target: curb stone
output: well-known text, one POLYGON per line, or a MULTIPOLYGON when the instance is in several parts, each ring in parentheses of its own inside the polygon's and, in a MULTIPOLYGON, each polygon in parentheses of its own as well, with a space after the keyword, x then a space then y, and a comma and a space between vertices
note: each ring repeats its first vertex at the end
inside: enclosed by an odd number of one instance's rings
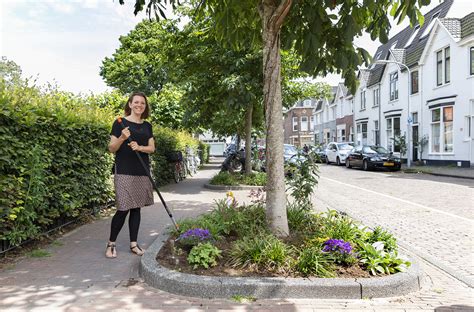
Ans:
POLYGON ((194 275, 171 270, 158 264, 156 256, 168 237, 166 233, 158 236, 141 258, 139 269, 140 275, 148 285, 174 294, 205 298, 230 298, 235 295, 256 297, 260 299, 269 298, 327 298, 350 299, 360 299, 378 297, 389 297, 403 295, 420 290, 422 272, 419 266, 410 259, 412 263, 407 272, 376 278, 297 278, 263 277, 225 277, 194 275))
POLYGON ((213 190, 256 190, 262 188, 264 187, 262 186, 256 186, 238 185, 234 186, 224 185, 218 185, 204 184, 204 188, 205 188, 213 190))

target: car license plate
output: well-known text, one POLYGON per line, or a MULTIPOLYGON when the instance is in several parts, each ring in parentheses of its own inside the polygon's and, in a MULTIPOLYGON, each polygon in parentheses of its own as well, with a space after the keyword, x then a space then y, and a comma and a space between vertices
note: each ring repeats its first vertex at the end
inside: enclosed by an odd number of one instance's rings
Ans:
POLYGON ((383 166, 394 166, 394 163, 390 162, 385 162, 384 161, 383 166))

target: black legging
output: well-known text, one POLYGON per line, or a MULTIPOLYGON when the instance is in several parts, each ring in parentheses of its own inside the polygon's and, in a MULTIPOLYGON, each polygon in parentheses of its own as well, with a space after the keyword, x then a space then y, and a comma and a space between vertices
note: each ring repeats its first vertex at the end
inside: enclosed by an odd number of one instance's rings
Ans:
MULTIPOLYGON (((119 233, 122 228, 126 218, 128 211, 116 211, 116 212, 112 219, 111 225, 110 242, 115 242, 119 233)), ((130 210, 129 222, 130 242, 136 242, 137 240, 138 232, 141 218, 140 209, 142 208, 135 208, 130 210)))

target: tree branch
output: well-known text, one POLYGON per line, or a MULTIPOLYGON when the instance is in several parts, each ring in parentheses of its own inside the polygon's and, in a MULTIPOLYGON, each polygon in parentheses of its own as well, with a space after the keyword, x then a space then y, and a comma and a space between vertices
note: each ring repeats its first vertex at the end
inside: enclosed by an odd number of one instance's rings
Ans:
POLYGON ((280 4, 273 15, 270 21, 273 25, 274 29, 279 29, 283 23, 284 20, 286 16, 287 16, 292 4, 292 0, 286 0, 285 3, 280 4))

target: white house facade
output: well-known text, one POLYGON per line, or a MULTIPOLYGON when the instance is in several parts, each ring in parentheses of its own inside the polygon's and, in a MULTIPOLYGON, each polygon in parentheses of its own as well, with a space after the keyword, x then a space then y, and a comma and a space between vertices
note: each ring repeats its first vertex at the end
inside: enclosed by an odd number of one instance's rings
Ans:
POLYGON ((354 120, 356 129, 356 140, 358 144, 380 144, 395 153, 400 153, 400 140, 393 140, 397 138, 405 138, 407 148, 411 147, 400 157, 414 161, 420 160, 428 164, 442 165, 449 164, 465 167, 471 166, 474 162, 474 145, 473 140, 474 118, 474 62, 474 12, 460 18, 446 18, 454 0, 447 0, 426 14, 424 26, 408 27, 394 36, 385 44, 379 47, 374 57, 374 64, 366 70, 361 70, 359 74, 360 84, 355 96, 354 120))

